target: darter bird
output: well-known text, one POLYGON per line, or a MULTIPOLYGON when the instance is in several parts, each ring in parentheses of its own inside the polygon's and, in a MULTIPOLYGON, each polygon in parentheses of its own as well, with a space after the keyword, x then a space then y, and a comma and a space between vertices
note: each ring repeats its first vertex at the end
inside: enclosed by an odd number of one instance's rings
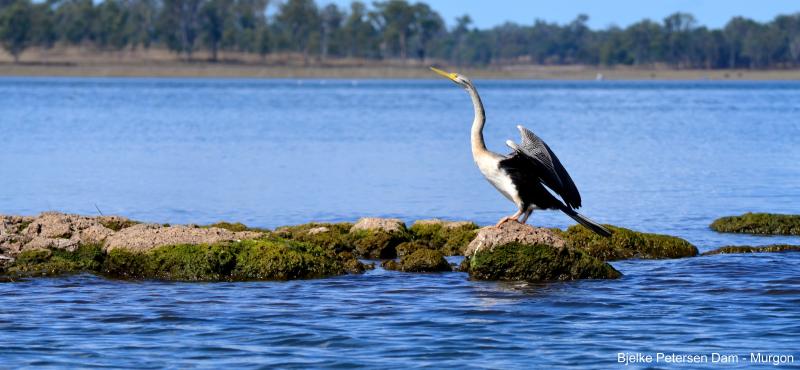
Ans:
POLYGON ((496 189, 517 206, 517 213, 499 220, 497 227, 510 220, 525 223, 534 210, 560 210, 585 227, 602 236, 608 237, 612 235, 608 229, 575 211, 581 204, 580 194, 569 174, 549 146, 531 131, 522 126, 517 126, 521 135, 521 143, 517 144, 510 140, 505 142, 513 151, 506 156, 489 151, 484 143, 483 132, 485 121, 485 113, 483 105, 475 87, 469 79, 457 73, 450 73, 431 67, 434 72, 452 81, 466 90, 471 97, 474 108, 474 119, 471 130, 471 146, 473 158, 481 173, 496 189), (562 199, 557 198, 554 193, 562 199))

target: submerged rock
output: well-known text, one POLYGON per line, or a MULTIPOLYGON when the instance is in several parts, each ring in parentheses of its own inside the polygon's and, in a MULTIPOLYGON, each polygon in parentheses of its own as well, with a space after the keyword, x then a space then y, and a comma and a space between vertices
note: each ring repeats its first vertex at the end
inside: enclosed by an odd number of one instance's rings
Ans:
POLYGON ((540 228, 511 221, 513 222, 507 222, 498 227, 492 226, 481 228, 465 250, 464 256, 470 256, 481 250, 494 248, 494 247, 513 243, 522 244, 539 244, 548 245, 557 248, 562 248, 566 246, 566 241, 555 231, 551 229, 540 228))
POLYGON ((705 252, 701 255, 731 254, 754 253, 783 252, 796 251, 800 251, 800 246, 794 245, 776 244, 774 245, 760 246, 756 247, 752 246, 724 246, 711 251, 705 252))
POLYGON ((746 213, 739 216, 722 217, 714 221, 710 226, 712 230, 720 232, 757 234, 766 235, 800 235, 800 215, 777 214, 763 213, 746 213))
POLYGON ((191 281, 287 280, 291 279, 314 278, 338 275, 350 272, 363 272, 364 266, 351 256, 335 255, 319 247, 278 239, 261 239, 209 244, 190 245, 186 244, 160 246, 149 250, 113 249, 105 253, 99 245, 80 246, 74 252, 58 249, 35 249, 22 252, 5 272, 7 276, 21 277, 48 276, 84 272, 95 273, 116 278, 191 281))
POLYGON ((186 244, 211 244, 229 241, 235 241, 260 238, 264 233, 250 231, 234 232, 225 229, 213 227, 203 228, 178 225, 179 226, 164 226, 156 224, 139 224, 124 229, 107 238, 105 245, 105 250, 110 251, 116 249, 126 249, 134 251, 146 251, 160 246, 186 244))
POLYGON ((385 269, 407 272, 440 272, 451 271, 453 270, 440 251, 431 249, 419 249, 411 253, 400 258, 399 262, 392 260, 385 261, 382 265, 385 269))
POLYGON ((533 281, 591 279, 611 279, 618 278, 623 275, 607 263, 590 256, 582 250, 566 247, 560 248, 545 244, 527 244, 511 243, 477 251, 464 265, 471 278, 482 280, 500 280, 533 281))
POLYGON ((532 281, 618 278, 622 275, 610 265, 591 256, 580 249, 569 247, 566 241, 551 229, 538 228, 513 222, 508 222, 498 227, 493 226, 482 228, 467 249, 468 257, 462 265, 462 270, 468 272, 471 278, 482 280, 517 280, 532 281))
POLYGON ((607 261, 636 258, 645 259, 659 259, 678 258, 696 256, 698 252, 697 248, 686 240, 672 236, 639 232, 619 227, 608 225, 603 225, 613 232, 611 237, 602 237, 579 225, 573 225, 562 234, 572 247, 582 249, 595 258, 607 261))
POLYGON ((419 220, 414 223, 409 230, 415 240, 423 241, 435 248, 440 250, 446 255, 463 255, 466 248, 473 239, 477 233, 478 226, 474 222, 460 221, 446 221, 438 219, 430 220, 419 220))

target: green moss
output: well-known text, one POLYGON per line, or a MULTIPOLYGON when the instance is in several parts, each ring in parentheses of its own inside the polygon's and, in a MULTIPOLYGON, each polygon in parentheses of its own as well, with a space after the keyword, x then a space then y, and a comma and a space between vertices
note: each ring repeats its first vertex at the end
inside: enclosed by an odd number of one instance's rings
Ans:
POLYGON ((757 234, 768 235, 800 235, 800 215, 773 214, 765 213, 748 213, 738 216, 723 217, 716 220, 710 225, 710 229, 720 232, 757 234))
POLYGON ((800 251, 800 246, 794 245, 777 244, 773 245, 763 246, 758 247, 748 246, 727 246, 703 253, 703 255, 730 254, 749 253, 785 252, 790 251, 800 251))
POLYGON ((372 259, 392 259, 397 257, 397 252, 396 247, 402 243, 410 240, 410 236, 404 232, 394 232, 390 233, 382 230, 359 230, 351 233, 348 236, 355 249, 355 254, 363 258, 372 259))
POLYGON ((449 227, 444 223, 438 223, 432 222, 430 223, 416 223, 409 229, 414 239, 424 241, 433 247, 441 250, 446 255, 462 255, 465 248, 474 238, 477 233, 478 226, 473 223, 469 223, 455 227, 449 227))
POLYGON ((638 232, 623 228, 607 225, 603 225, 613 232, 610 238, 602 237, 579 225, 572 225, 562 235, 572 247, 583 249, 590 255, 596 258, 607 261, 636 258, 647 259, 658 259, 677 258, 694 256, 698 254, 697 248, 685 240, 672 236, 638 232))
POLYGON ((322 247, 280 239, 259 239, 209 245, 181 245, 160 247, 146 253, 138 253, 121 250, 114 250, 109 253, 103 269, 104 274, 123 278, 195 281, 246 280, 281 280, 323 277, 363 271, 364 267, 356 259, 332 255, 322 247))
POLYGON ((555 248, 551 246, 538 244, 532 245, 512 243, 494 248, 490 250, 479 251, 468 260, 468 271, 471 278, 482 280, 517 280, 532 281, 617 278, 622 275, 610 265, 595 258, 583 251, 571 248, 555 248))
POLYGON ((102 219, 98 222, 103 226, 114 231, 119 231, 125 228, 133 226, 140 223, 139 222, 125 219, 102 219))
POLYGON ((233 223, 224 221, 223 221, 201 227, 205 228, 209 228, 214 227, 228 230, 234 232, 242 232, 247 231, 264 232, 269 230, 261 228, 253 228, 249 227, 242 223, 238 222, 233 223))
POLYGON ((32 276, 51 276, 84 272, 89 272, 97 270, 102 263, 104 256, 102 249, 99 245, 92 244, 90 245, 82 245, 72 252, 59 249, 37 249, 24 251, 19 254, 13 264, 7 269, 6 274, 19 277, 32 276))
POLYGON ((99 245, 81 246, 73 252, 62 250, 31 250, 22 252, 4 274, 10 278, 32 276, 55 275, 82 272, 92 272, 123 279, 148 279, 192 281, 275 280, 324 277, 342 274, 348 272, 357 273, 365 271, 365 266, 348 253, 336 254, 325 248, 304 243, 275 238, 262 239, 204 245, 176 245, 159 247, 147 252, 135 252, 123 249, 115 249, 105 254, 99 245))
POLYGON ((413 240, 411 241, 403 242, 396 247, 396 251, 399 258, 410 254, 418 250, 423 249, 435 249, 428 242, 420 240, 413 240))
POLYGON ((397 270, 407 272, 437 272, 452 271, 452 269, 440 251, 429 249, 418 249, 412 253, 401 257, 399 264, 393 260, 385 261, 383 267, 390 270, 397 270))
POLYGON ((344 252, 353 252, 355 248, 352 243, 349 236, 349 231, 353 224, 349 223, 309 223, 300 225, 280 227, 274 232, 281 237, 327 248, 332 250, 337 253, 344 252), (326 228, 328 231, 319 232, 320 228, 326 228), (313 228, 317 230, 312 232, 313 228))
POLYGON ((20 234, 21 233, 32 223, 32 220, 28 221, 24 221, 20 222, 17 226, 16 233, 20 234))

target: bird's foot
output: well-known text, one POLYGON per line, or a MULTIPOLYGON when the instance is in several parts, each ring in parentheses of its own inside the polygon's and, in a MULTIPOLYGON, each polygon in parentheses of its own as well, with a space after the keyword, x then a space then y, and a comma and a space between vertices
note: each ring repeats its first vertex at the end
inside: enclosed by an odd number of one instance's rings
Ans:
POLYGON ((512 217, 504 217, 497 223, 495 227, 499 227, 509 221, 519 222, 518 218, 512 217))

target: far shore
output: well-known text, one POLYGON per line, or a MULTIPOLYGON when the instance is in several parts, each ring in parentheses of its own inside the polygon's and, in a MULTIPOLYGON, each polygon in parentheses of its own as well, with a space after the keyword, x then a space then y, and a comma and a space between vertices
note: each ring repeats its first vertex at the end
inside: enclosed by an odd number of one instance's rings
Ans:
POLYGON ((56 47, 50 49, 29 49, 22 54, 19 63, 13 63, 13 58, 0 49, 0 76, 129 77, 276 78, 359 79, 433 79, 438 78, 426 68, 432 64, 448 70, 453 70, 476 79, 567 80, 680 80, 693 81, 704 80, 723 81, 800 80, 800 69, 740 70, 676 69, 664 65, 641 67, 622 66, 616 67, 603 67, 576 65, 542 65, 520 64, 480 68, 472 67, 460 67, 434 61, 405 60, 334 59, 324 61, 313 58, 304 61, 302 56, 291 54, 269 55, 263 58, 251 54, 223 52, 218 62, 210 62, 208 53, 196 52, 192 61, 185 61, 175 54, 163 49, 110 52, 95 51, 90 48, 56 47))
MULTIPOLYGON (((284 65, 196 62, 144 62, 120 63, 24 62, 17 64, 0 60, 0 76, 54 76, 77 77, 149 77, 252 78, 313 78, 346 79, 430 79, 437 78, 428 71, 427 66, 420 63, 412 65, 381 65, 373 62, 368 65, 284 65)), ((517 65, 498 68, 468 68, 446 67, 474 78, 483 79, 571 80, 684 80, 741 81, 779 80, 800 80, 800 69, 770 70, 712 70, 622 67, 618 68, 599 68, 588 66, 556 66, 517 65)))

